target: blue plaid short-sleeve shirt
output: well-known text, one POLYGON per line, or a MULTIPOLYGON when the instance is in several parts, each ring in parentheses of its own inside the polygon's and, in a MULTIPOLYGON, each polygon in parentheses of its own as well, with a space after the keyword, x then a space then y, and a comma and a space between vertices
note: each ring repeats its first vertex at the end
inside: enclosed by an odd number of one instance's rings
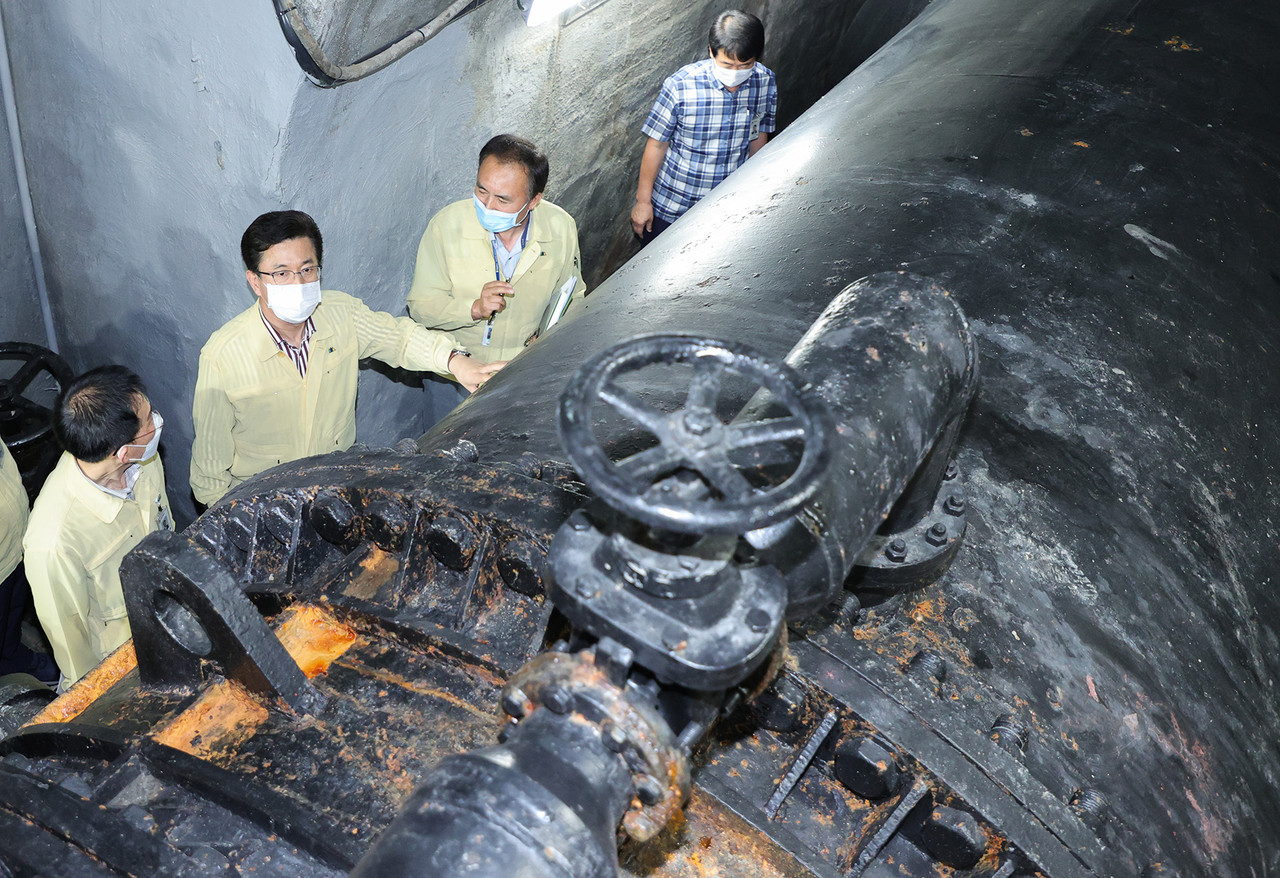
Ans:
POLYGON ((773 133, 776 126, 777 89, 774 73, 757 62, 750 77, 735 92, 730 92, 714 77, 711 57, 683 67, 667 78, 642 130, 646 136, 670 144, 654 184, 652 200, 655 215, 668 222, 674 221, 747 159, 749 144, 760 133, 773 133))

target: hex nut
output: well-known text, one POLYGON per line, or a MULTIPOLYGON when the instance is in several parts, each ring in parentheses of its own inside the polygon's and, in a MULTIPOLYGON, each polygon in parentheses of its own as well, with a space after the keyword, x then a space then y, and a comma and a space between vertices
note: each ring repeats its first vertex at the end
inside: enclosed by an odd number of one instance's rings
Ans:
POLYGON ((884 553, 885 557, 892 563, 901 563, 906 560, 908 553, 907 542, 901 538, 895 538, 885 546, 884 553))

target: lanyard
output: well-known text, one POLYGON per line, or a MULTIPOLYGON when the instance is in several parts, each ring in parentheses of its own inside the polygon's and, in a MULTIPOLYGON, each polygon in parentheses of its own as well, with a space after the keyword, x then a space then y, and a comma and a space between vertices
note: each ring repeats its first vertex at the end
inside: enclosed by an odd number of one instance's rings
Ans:
MULTIPOLYGON (((500 264, 497 252, 498 242, 496 233, 491 235, 491 247, 493 255, 495 268, 495 279, 504 282, 509 282, 509 278, 503 278, 501 271, 500 264)), ((520 250, 521 256, 526 245, 531 224, 531 216, 532 210, 526 216, 525 226, 520 239, 520 250)))
MULTIPOLYGON (((497 252, 497 236, 495 232, 491 237, 491 248, 494 261, 496 280, 509 283, 509 279, 502 276, 500 263, 497 252)), ((489 346, 491 342, 494 320, 496 311, 487 318, 481 341, 482 346, 489 346)), ((526 216, 525 226, 520 239, 520 254, 522 255, 527 242, 531 221, 531 210, 526 216)), ((514 277, 514 268, 512 274, 514 277)))

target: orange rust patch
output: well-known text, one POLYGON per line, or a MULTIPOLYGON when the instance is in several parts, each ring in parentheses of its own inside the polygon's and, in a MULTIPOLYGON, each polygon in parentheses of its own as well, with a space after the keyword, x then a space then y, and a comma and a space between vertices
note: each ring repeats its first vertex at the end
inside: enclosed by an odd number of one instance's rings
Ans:
POLYGON ((369 552, 360 561, 360 573, 344 590, 345 595, 367 600, 371 600, 375 598, 379 589, 392 578, 399 568, 399 558, 374 545, 369 552))
POLYGON ((1025 137, 1029 137, 1034 136, 1034 132, 1029 129, 1024 127, 1024 128, 1020 130, 1020 134, 1025 137))
POLYGON ((1079 147, 1085 148, 1089 148, 1090 144, 1086 141, 1078 140, 1079 141, 1074 141, 1072 145, 1079 147))
MULTIPOLYGON (((253 734, 268 718, 268 710, 241 685, 227 681, 219 681, 202 693, 193 705, 151 735, 158 742, 205 759, 233 751, 253 734)), ((357 638, 356 632, 319 607, 305 605, 290 608, 283 613, 275 632, 284 647, 309 679, 324 673, 332 663, 352 646, 357 638)))
POLYGON ((1186 42, 1182 37, 1176 35, 1164 41, 1164 45, 1171 48, 1175 52, 1189 51, 1196 52, 1202 51, 1201 49, 1193 46, 1186 42))
POLYGON ((157 742, 207 760, 219 754, 232 751, 251 736, 268 717, 268 711, 240 685, 226 681, 219 681, 203 693, 194 704, 152 735, 157 742))
POLYGON ((341 622, 334 616, 322 608, 310 605, 292 607, 283 614, 283 619, 276 632, 282 644, 307 677, 313 678, 326 671, 330 664, 353 646, 358 636, 355 630, 341 622))
POLYGON ((27 725, 54 722, 67 722, 79 715, 95 700, 136 667, 136 656, 131 638, 74 684, 72 688, 49 704, 30 720, 27 725))
POLYGON ((1131 35, 1135 27, 1131 24, 1119 25, 1112 23, 1110 23, 1104 26, 1105 30, 1122 35, 1131 35))

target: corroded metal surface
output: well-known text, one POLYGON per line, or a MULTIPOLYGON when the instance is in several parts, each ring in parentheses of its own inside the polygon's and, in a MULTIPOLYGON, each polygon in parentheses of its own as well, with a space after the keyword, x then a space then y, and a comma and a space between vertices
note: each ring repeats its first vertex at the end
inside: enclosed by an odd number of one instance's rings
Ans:
MULTIPOLYGON (((2 746, 4 857, 20 872, 40 849, 63 874, 343 874, 355 867, 443 758, 492 745, 509 726, 500 692, 515 671, 540 653, 583 647, 547 600, 547 554, 554 532, 589 498, 556 449, 554 400, 573 367, 621 336, 667 328, 746 340, 781 361, 838 290, 859 277, 904 266, 937 279, 963 307, 983 353, 983 383, 955 445, 968 528, 940 582, 848 590, 791 624, 786 646, 719 706, 724 714, 691 749, 691 795, 660 834, 620 848, 621 872, 637 876, 776 875, 1050 876, 1265 875, 1279 870, 1274 634, 1275 444, 1264 425, 1274 388, 1275 281, 1262 245, 1279 232, 1275 102, 1257 83, 1273 81, 1280 20, 1272 6, 1250 2, 1228 14, 1186 1, 1067 3, 940 0, 913 27, 599 290, 567 320, 419 443, 426 455, 355 451, 267 474, 212 510, 184 536, 227 569, 326 702, 310 716, 214 672, 201 687, 146 688, 124 651, 2 746)), ((629 811, 631 774, 608 772, 600 733, 575 699, 541 693, 617 793, 605 804, 629 811)), ((908 557, 947 514, 945 497, 910 505, 928 521, 908 557)), ((614 423, 600 433, 608 448, 634 451, 634 432, 614 423)), ((535 811, 550 801, 501 776, 535 811)), ((680 401, 661 383, 645 393, 655 406, 680 401)))

